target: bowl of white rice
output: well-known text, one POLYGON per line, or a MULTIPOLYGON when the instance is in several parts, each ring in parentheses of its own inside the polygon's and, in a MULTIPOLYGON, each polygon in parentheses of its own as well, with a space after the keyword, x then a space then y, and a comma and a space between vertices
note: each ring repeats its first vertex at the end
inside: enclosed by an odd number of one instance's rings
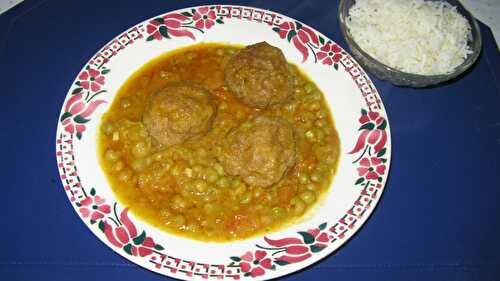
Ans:
POLYGON ((341 0, 339 7, 339 22, 343 34, 351 52, 364 68, 381 80, 386 80, 397 86, 424 87, 439 84, 457 77, 470 67, 477 59, 481 50, 481 36, 478 24, 471 14, 458 1, 446 0, 341 0))

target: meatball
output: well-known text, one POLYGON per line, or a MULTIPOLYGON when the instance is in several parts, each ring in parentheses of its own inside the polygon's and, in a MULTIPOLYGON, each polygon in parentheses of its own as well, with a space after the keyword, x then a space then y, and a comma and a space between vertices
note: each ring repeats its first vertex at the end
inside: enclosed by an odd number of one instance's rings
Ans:
POLYGON ((283 103, 292 93, 292 77, 286 60, 280 49, 272 46, 265 42, 261 42, 256 44, 248 46, 241 50, 230 59, 225 69, 225 81, 230 90, 242 101, 249 106, 257 108, 265 108, 271 105, 283 103))
POLYGON ((180 83, 171 84, 151 96, 145 110, 143 117, 143 122, 150 134, 160 143, 166 145, 172 145, 181 143, 190 138, 201 135, 207 132, 211 127, 215 112, 215 107, 207 90, 198 85, 184 82, 180 83))
POLYGON ((292 126, 284 119, 277 117, 260 116, 238 126, 230 130, 222 144, 220 152, 217 157, 220 162, 224 167, 227 173, 234 176, 238 175, 249 185, 264 187, 269 186, 279 181, 287 170, 295 164, 296 146, 292 126))

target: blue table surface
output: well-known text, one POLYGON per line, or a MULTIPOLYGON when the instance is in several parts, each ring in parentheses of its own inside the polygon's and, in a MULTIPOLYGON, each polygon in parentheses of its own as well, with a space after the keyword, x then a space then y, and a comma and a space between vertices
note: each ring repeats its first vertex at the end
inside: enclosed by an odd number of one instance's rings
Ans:
MULTIPOLYGON (((306 269, 285 278, 291 280, 333 279, 338 280, 500 280, 500 56, 489 29, 482 24, 483 50, 478 62, 461 77, 444 85, 426 89, 400 88, 372 77, 382 97, 390 119, 393 149, 391 170, 386 190, 379 205, 363 228, 340 250, 306 269)), ((2 176, 0 214, 0 280, 165 280, 162 276, 130 263, 99 241, 81 221, 70 205, 59 179, 55 155, 55 137, 59 111, 72 81, 86 61, 111 38, 144 19, 175 9, 207 3, 200 1, 169 1, 153 0, 131 1, 27 1, 0 16, 0 100, 2 104, 0 112, 2 160, 1 169, 2 176)), ((302 21, 315 28, 345 47, 336 19, 337 1, 316 1, 310 0, 272 1, 254 0, 250 1, 222 1, 274 10, 302 21)))

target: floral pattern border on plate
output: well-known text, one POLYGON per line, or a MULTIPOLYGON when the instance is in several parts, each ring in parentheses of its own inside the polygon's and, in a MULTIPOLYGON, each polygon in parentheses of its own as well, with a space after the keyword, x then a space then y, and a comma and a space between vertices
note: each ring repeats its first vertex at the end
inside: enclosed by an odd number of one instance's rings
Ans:
POLYGON ((84 68, 70 90, 71 96, 65 103, 60 120, 61 132, 56 139, 56 156, 63 186, 70 200, 78 211, 81 218, 102 231, 110 244, 128 255, 145 259, 158 270, 165 270, 179 278, 188 278, 196 276, 206 279, 229 279, 238 280, 243 277, 260 277, 271 271, 276 271, 288 265, 305 261, 327 248, 344 240, 348 232, 356 228, 358 222, 375 203, 383 190, 384 180, 387 176, 387 160, 388 123, 384 115, 381 101, 377 91, 368 77, 351 56, 340 47, 304 24, 292 20, 288 21, 281 15, 270 11, 248 7, 225 5, 194 7, 167 13, 132 28, 118 36, 95 55, 84 68), (75 164, 74 142, 81 139, 96 107, 106 102, 98 97, 106 92, 106 76, 111 70, 107 68, 107 64, 119 52, 138 40, 168 40, 174 37, 187 37, 195 40, 197 34, 207 32, 213 25, 222 24, 229 18, 252 21, 267 24, 281 39, 286 40, 302 55, 302 61, 312 60, 350 74, 365 102, 365 106, 360 111, 358 139, 354 148, 349 152, 353 157, 359 177, 353 184, 353 188, 359 188, 359 197, 339 220, 333 223, 325 222, 314 228, 299 231, 295 236, 276 239, 264 237, 263 241, 239 256, 228 256, 226 264, 213 264, 199 263, 193 260, 185 260, 168 255, 164 247, 158 244, 144 231, 139 230, 129 218, 127 208, 122 208, 118 213, 118 202, 110 202, 96 194, 95 188, 83 186, 78 175, 78 170, 75 164))

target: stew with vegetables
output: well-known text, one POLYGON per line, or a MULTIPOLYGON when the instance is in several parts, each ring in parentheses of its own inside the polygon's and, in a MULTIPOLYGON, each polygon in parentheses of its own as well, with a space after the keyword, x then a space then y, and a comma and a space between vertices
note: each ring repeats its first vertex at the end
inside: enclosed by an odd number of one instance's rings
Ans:
POLYGON ((225 44, 205 43, 181 48, 154 59, 135 72, 118 91, 109 110, 103 115, 98 136, 98 152, 102 168, 116 196, 137 217, 167 232, 197 240, 222 242, 243 239, 279 229, 297 221, 318 202, 330 187, 336 169, 340 151, 339 137, 323 94, 314 83, 294 65, 287 62, 279 49, 264 42, 244 47, 225 44))

